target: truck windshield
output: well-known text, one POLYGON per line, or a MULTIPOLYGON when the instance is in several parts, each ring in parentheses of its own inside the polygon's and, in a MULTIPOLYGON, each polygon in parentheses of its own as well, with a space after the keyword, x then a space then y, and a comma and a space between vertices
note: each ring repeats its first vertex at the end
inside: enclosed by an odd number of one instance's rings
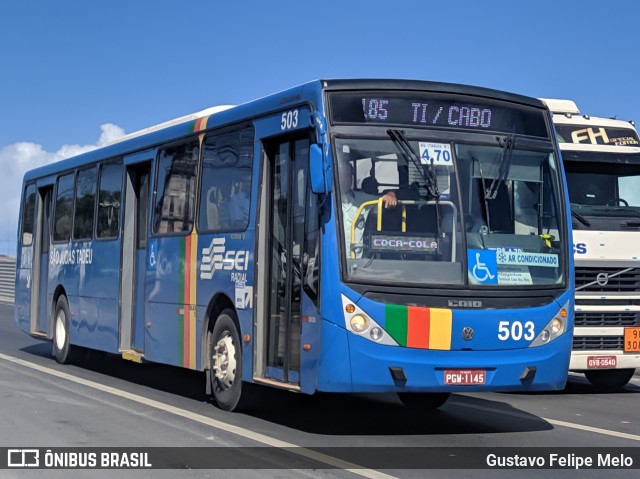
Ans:
POLYGON ((583 217, 601 217, 640 218, 640 153, 625 154, 608 152, 574 151, 563 151, 563 156, 572 211, 576 212, 583 217))
POLYGON ((552 285, 562 283, 563 257, 558 216, 558 172, 554 155, 549 151, 535 151, 522 148, 513 136, 506 136, 492 145, 432 142, 428 137, 408 139, 390 129, 387 137, 377 139, 367 138, 335 139, 338 166, 341 232, 347 279, 360 282, 445 285, 502 286, 552 285))

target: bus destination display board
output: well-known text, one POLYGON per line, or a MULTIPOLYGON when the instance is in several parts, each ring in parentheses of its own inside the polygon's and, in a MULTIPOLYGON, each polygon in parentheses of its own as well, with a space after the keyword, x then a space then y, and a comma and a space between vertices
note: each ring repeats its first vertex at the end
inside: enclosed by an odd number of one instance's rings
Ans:
POLYGON ((543 111, 530 107, 508 104, 504 102, 490 102, 482 98, 466 97, 456 97, 434 94, 419 93, 411 94, 390 92, 352 92, 346 93, 338 92, 330 94, 331 119, 334 124, 377 124, 404 125, 414 127, 440 127, 479 131, 495 131, 541 137, 547 137, 548 133, 543 111))

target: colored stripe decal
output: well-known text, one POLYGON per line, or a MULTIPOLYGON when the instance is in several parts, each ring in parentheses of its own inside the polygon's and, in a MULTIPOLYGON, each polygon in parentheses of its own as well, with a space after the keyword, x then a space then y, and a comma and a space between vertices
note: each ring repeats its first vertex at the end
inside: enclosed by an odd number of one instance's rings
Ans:
POLYGON ((181 307, 178 312, 179 316, 178 321, 178 360, 180 365, 186 368, 197 369, 196 358, 196 323, 197 257, 197 253, 198 237, 195 231, 187 237, 181 239, 181 268, 178 287, 179 289, 179 303, 181 307))
POLYGON ((431 308, 430 312, 431 316, 431 321, 429 345, 429 349, 447 350, 451 350, 452 320, 452 310, 444 309, 431 308))
POLYGON ((189 301, 192 306, 190 309, 190 330, 191 334, 190 339, 190 349, 189 364, 191 369, 197 369, 196 358, 196 340, 197 336, 196 325, 196 307, 197 303, 196 299, 197 285, 197 259, 198 237, 194 227, 194 232, 190 235, 191 244, 190 253, 190 290, 189 301))
POLYGON ((408 306, 408 320, 407 343, 407 347, 420 348, 429 348, 430 332, 430 310, 427 308, 423 308, 408 306))
POLYGON ((191 313, 190 304, 190 280, 191 278, 190 271, 191 236, 185 238, 185 250, 183 259, 184 269, 184 333, 183 338, 184 342, 183 355, 183 366, 189 369, 190 347, 190 343, 191 333, 190 328, 191 324, 190 319, 191 313))
POLYGON ((194 133, 202 131, 206 129, 208 121, 209 116, 205 116, 196 120, 194 124, 193 131, 194 133))
POLYGON ((180 238, 180 270, 178 276, 178 312, 177 330, 178 352, 178 366, 184 366, 184 328, 185 306, 184 283, 184 255, 186 238, 180 238))
POLYGON ((407 328, 408 310, 406 306, 393 305, 387 304, 386 307, 386 313, 385 330, 402 346, 407 346, 407 328))
POLYGON ((430 308, 385 304, 385 331, 401 346, 424 349, 445 350, 451 350, 452 320, 452 311, 448 309, 430 308))

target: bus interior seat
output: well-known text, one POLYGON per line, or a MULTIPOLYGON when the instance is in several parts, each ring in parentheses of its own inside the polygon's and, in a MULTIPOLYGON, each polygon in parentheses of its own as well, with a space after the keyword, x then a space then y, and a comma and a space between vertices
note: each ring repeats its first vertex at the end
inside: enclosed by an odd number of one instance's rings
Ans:
POLYGON ((219 229, 220 225, 219 216, 220 211, 221 193, 218 187, 213 186, 208 189, 207 196, 206 209, 207 223, 208 229, 213 230, 219 229))
POLYGON ((379 195, 379 185, 377 181, 374 177, 369 176, 363 179, 361 185, 361 190, 366 193, 372 195, 379 195))

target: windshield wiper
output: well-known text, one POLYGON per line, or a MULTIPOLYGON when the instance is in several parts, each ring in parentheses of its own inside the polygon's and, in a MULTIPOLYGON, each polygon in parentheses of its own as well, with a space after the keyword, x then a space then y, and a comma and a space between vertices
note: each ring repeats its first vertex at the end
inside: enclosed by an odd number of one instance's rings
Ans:
POLYGON ((510 168, 511 161, 515 143, 515 135, 512 135, 505 137, 502 143, 498 137, 498 144, 503 149, 496 177, 492 181, 489 186, 485 191, 485 199, 492 200, 496 198, 500 183, 507 179, 510 168))
POLYGON ((426 184, 427 192, 430 196, 434 198, 435 204, 437 231, 437 238, 446 236, 442 230, 442 218, 439 201, 440 194, 437 182, 437 178, 433 159, 428 166, 426 176, 418 155, 404 135, 402 131, 395 129, 388 129, 387 133, 390 137, 393 143, 408 163, 409 159, 413 163, 416 169, 426 184))
POLYGON ((419 162, 419 157, 404 135, 401 130, 388 129, 387 133, 396 147, 407 162, 411 161, 426 184, 427 190, 430 196, 437 198, 439 198, 440 194, 437 183, 437 179, 434 166, 432 161, 427 170, 427 175, 424 174, 423 165, 419 162))
POLYGON ((571 207, 571 212, 572 216, 582 223, 584 225, 588 227, 592 226, 591 225, 591 222, 586 218, 584 216, 577 212, 572 208, 571 207))
POLYGON ((482 188, 479 189, 482 191, 482 198, 485 209, 485 213, 487 220, 487 225, 488 231, 492 231, 490 229, 491 224, 490 217, 490 211, 488 203, 487 190, 485 184, 485 180, 483 172, 481 163, 475 156, 471 156, 472 161, 474 164, 477 162, 481 179, 482 184, 482 188))

